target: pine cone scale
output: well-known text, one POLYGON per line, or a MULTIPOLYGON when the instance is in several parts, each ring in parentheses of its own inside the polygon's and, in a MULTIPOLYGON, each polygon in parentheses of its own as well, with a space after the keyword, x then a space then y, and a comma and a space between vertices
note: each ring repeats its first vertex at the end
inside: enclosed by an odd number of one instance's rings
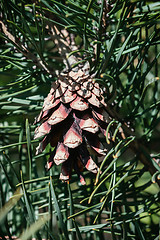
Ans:
POLYGON ((51 125, 54 125, 66 119, 70 112, 71 112, 71 108, 68 108, 66 107, 61 103, 58 109, 52 113, 51 117, 48 119, 48 123, 51 125))
POLYGON ((97 165, 95 163, 91 157, 85 145, 83 144, 79 147, 78 151, 79 149, 79 154, 81 161, 84 165, 87 170, 93 172, 93 173, 97 173, 98 169, 97 165))
POLYGON ((64 136, 63 138, 64 140, 64 145, 70 148, 74 148, 78 146, 82 143, 82 133, 79 128, 75 122, 73 122, 73 123, 67 132, 64 136))
POLYGON ((62 103, 69 103, 73 101, 76 97, 76 93, 71 92, 69 89, 63 94, 63 95, 60 100, 62 103))
POLYGON ((42 123, 39 127, 36 128, 35 133, 34 139, 36 139, 45 135, 49 133, 51 129, 51 125, 47 122, 42 123))
POLYGON ((84 130, 94 133, 98 132, 99 128, 99 127, 96 121, 88 114, 84 115, 80 120, 79 118, 79 125, 82 130, 84 130))
POLYGON ((92 105, 93 105, 99 108, 100 107, 102 107, 102 104, 97 97, 93 94, 92 94, 91 98, 88 99, 88 102, 92 105))
MULTIPOLYGON (((60 99, 56 99, 53 103, 51 102, 48 103, 50 104, 46 104, 43 110, 44 113, 46 111, 54 108, 58 106, 57 105, 60 103, 60 99)), ((43 118, 43 117, 42 116, 42 118, 43 118)), ((42 120, 42 119, 41 118, 41 120, 42 120)))
POLYGON ((89 108, 89 106, 87 102, 83 99, 81 97, 77 96, 75 100, 73 102, 72 101, 70 105, 72 109, 76 110, 83 111, 89 108))
POLYGON ((58 165, 62 163, 68 159, 69 158, 69 154, 68 147, 67 147, 62 143, 58 143, 57 150, 56 148, 56 153, 54 157, 54 161, 56 165, 58 165))

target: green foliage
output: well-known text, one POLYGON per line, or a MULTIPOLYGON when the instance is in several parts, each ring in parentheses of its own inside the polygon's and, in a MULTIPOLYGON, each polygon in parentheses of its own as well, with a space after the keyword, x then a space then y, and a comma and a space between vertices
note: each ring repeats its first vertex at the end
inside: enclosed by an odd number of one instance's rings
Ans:
MULTIPOLYGON (((1 28, 0 37, 0 84, 0 120, 0 165, 0 203, 2 208, 20 185, 23 193, 15 193, 15 198, 21 197, 18 203, 14 203, 5 210, 3 207, 0 213, 7 217, 1 219, 0 230, 1 237, 15 235, 27 239, 31 237, 22 232, 30 226, 33 235, 38 239, 44 238, 49 239, 128 239, 158 239, 159 231, 158 227, 160 218, 159 189, 157 183, 160 169, 157 163, 160 156, 159 148, 160 136, 160 116, 159 112, 160 102, 159 78, 160 64, 159 58, 160 52, 160 2, 123 0, 115 1, 112 9, 104 14, 104 0, 100 2, 90 0, 42 0, 38 1, 14 0, 0 0, 0 22, 1 28), (38 140, 33 140, 34 131, 35 127, 33 123, 42 106, 44 99, 50 91, 50 83, 56 79, 55 72, 64 70, 63 57, 59 53, 48 29, 48 25, 54 25, 60 30, 65 28, 71 34, 75 35, 77 50, 69 53, 71 55, 78 55, 81 63, 90 62, 90 74, 95 74, 95 80, 108 89, 105 97, 106 101, 115 114, 115 118, 108 127, 108 131, 112 125, 116 126, 112 146, 110 145, 106 156, 99 160, 100 169, 96 177, 90 173, 85 172, 87 186, 81 186, 75 173, 69 183, 62 183, 59 179, 59 167, 55 166, 48 172, 44 169, 51 149, 49 146, 42 154, 35 156, 35 150, 38 140), (129 124, 134 131, 126 132, 126 138, 121 140, 118 131, 124 123, 129 124), (45 219, 38 219, 43 215, 45 219), (34 229, 36 222, 38 227, 34 229)), ((110 140, 106 136, 106 144, 110 140)))

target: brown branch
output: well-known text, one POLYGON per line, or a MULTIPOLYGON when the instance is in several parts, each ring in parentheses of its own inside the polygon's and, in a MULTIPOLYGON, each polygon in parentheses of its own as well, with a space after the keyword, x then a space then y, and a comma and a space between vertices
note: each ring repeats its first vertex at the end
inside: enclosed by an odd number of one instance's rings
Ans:
POLYGON ((48 64, 44 64, 42 60, 39 58, 38 58, 32 53, 21 43, 19 39, 15 38, 7 29, 7 28, 3 22, 1 21, 0 20, 1 27, 2 25, 2 30, 6 37, 16 46, 17 50, 23 54, 26 58, 32 60, 35 65, 40 68, 45 70, 46 72, 50 74, 55 75, 55 73, 51 71, 47 65, 48 64))
MULTIPOLYGON (((71 66, 76 63, 78 61, 74 55, 69 56, 69 53, 73 50, 70 44, 70 42, 68 36, 68 32, 65 30, 59 31, 56 26, 52 26, 49 22, 48 25, 46 27, 49 33, 51 38, 57 47, 59 54, 63 57, 63 61, 66 66, 67 69, 71 69, 71 66)), ((75 51, 75 48, 74 49, 75 51)))
MULTIPOLYGON (((157 160, 156 162, 151 156, 148 150, 141 141, 140 139, 136 139, 135 137, 135 140, 131 142, 129 146, 130 146, 131 149, 136 155, 142 163, 148 170, 150 172, 151 176, 157 172, 158 171, 156 167, 153 164, 151 160, 151 159, 159 166, 160 166, 157 160)), ((134 136, 136 137, 134 133, 128 125, 124 122, 123 123, 121 118, 114 110, 109 107, 111 106, 107 106, 107 110, 111 117, 112 117, 122 123, 123 134, 127 137, 134 136)), ((160 187, 160 180, 158 179, 157 178, 157 183, 160 187)))

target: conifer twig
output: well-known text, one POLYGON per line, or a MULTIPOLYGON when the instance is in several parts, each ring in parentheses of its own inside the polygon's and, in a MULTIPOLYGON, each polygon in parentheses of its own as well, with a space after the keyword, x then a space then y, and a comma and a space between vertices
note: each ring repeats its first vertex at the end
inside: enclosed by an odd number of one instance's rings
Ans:
POLYGON ((2 29, 2 30, 4 34, 9 40, 10 41, 15 45, 17 50, 23 54, 26 58, 32 60, 36 66, 40 68, 45 70, 48 73, 54 75, 54 73, 50 70, 48 65, 46 64, 48 63, 44 63, 40 58, 38 58, 25 47, 20 41, 20 40, 15 37, 10 33, 5 25, 1 20, 0 22, 2 29))

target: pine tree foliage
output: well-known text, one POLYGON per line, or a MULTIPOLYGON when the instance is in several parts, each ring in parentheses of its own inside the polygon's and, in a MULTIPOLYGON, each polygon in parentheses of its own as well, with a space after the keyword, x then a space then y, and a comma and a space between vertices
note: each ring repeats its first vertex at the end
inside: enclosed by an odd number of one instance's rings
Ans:
POLYGON ((15 236, 25 239, 33 237, 37 239, 111 239, 115 240, 122 239, 150 239, 159 240, 160 204, 159 200, 160 170, 159 164, 160 160, 159 144, 160 140, 160 116, 159 112, 160 102, 160 85, 159 81, 160 63, 160 2, 140 0, 109 0, 95 1, 91 0, 29 0, 0 0, 0 109, 0 143, 0 238, 5 239, 11 239, 15 236), (62 167, 55 165, 47 172, 45 166, 54 149, 49 143, 44 150, 36 156, 36 149, 41 139, 34 139, 35 126, 34 119, 42 109, 44 100, 50 91, 51 87, 57 80, 59 75, 84 66, 89 66, 88 73, 100 87, 111 119, 107 125, 105 135, 100 140, 107 150, 104 156, 98 157, 93 153, 92 157, 99 168, 96 175, 87 171, 83 171, 86 185, 80 183, 77 175, 73 170, 71 180, 64 183, 58 178, 62 167))

